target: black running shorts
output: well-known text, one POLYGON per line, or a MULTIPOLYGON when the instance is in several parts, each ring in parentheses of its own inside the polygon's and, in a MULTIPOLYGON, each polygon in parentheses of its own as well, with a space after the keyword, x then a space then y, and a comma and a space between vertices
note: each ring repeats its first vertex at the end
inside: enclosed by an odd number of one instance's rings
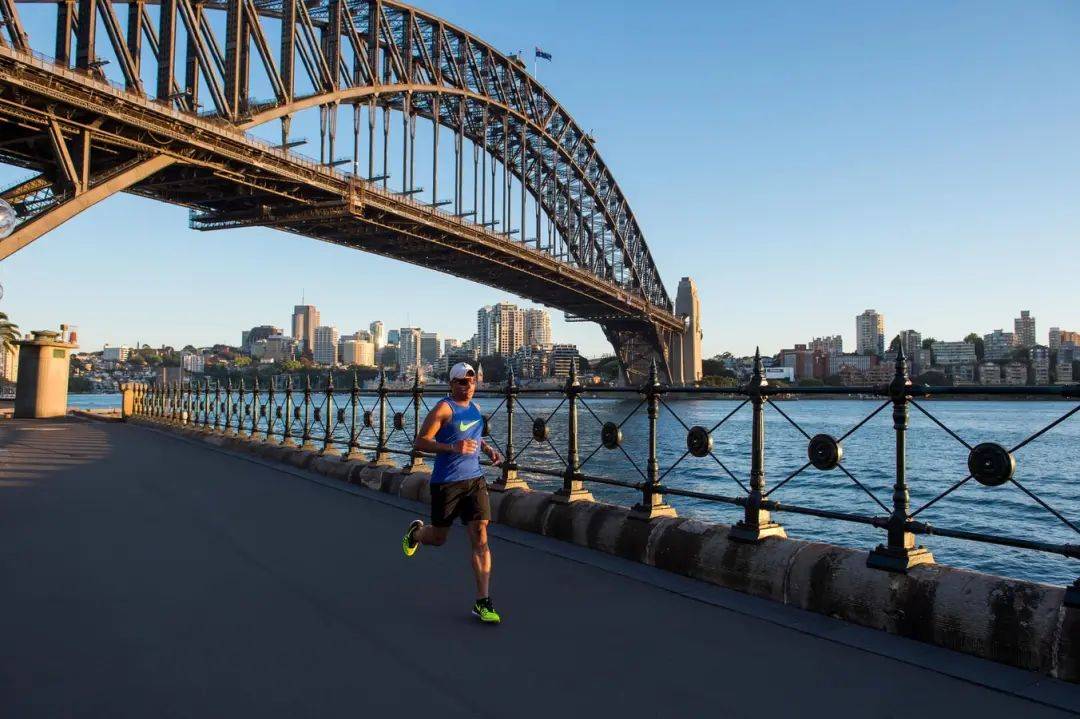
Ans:
POLYGON ((450 527, 455 517, 459 518, 462 524, 478 520, 490 520, 491 512, 487 485, 483 476, 468 480, 430 485, 431 495, 431 514, 432 524, 437 527, 450 527))

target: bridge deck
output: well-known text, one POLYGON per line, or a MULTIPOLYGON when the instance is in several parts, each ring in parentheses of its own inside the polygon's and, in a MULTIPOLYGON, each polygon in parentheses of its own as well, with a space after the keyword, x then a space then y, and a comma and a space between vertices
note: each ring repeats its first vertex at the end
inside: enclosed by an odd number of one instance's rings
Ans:
POLYGON ((1080 688, 814 616, 499 527, 494 532, 495 596, 506 621, 498 629, 476 625, 467 611, 472 598, 462 532, 441 550, 426 548, 408 562, 399 554, 399 535, 417 508, 372 493, 186 443, 146 429, 71 420, 32 423, 0 421, 0 635, 0 716, 398 716, 431 710, 441 716, 701 716, 798 715, 945 716, 962 708, 967 716, 1064 716, 1048 704, 1080 709, 1080 688))

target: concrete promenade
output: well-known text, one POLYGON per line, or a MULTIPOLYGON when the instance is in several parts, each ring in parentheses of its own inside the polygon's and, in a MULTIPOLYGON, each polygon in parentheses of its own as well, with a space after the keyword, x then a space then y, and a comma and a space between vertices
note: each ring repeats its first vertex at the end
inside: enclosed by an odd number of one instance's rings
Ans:
POLYGON ((402 557, 398 541, 405 526, 420 511, 417 505, 308 473, 222 452, 142 427, 70 419, 0 423, 0 717, 420 717, 666 717, 911 716, 1050 717, 1080 712, 1080 687, 735 593, 563 543, 498 526, 491 532, 495 567, 493 596, 505 622, 499 627, 480 626, 469 614, 473 591, 463 533, 457 527, 447 547, 422 549, 411 561, 402 557))

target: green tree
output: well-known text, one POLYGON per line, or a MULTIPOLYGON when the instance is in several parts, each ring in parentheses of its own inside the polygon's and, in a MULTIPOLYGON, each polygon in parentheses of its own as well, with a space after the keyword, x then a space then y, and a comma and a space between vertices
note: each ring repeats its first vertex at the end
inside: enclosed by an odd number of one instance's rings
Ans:
POLYGON ((827 376, 824 380, 824 385, 831 386, 843 386, 843 380, 840 375, 836 374, 827 376))
POLYGON ((299 372, 303 367, 302 363, 296 360, 286 360, 281 363, 281 369, 283 372, 292 373, 299 372))
POLYGON ((964 337, 964 342, 974 344, 977 361, 981 362, 984 360, 985 352, 985 341, 976 333, 973 332, 964 337))
POLYGON ((235 358, 233 362, 234 366, 238 368, 245 368, 250 366, 252 361, 250 357, 244 356, 240 356, 235 358))
POLYGON ((17 325, 11 322, 6 313, 0 312, 0 340, 5 350, 16 351, 14 343, 21 337, 21 333, 17 325))
POLYGON ((936 370, 932 370, 923 373, 914 378, 914 384, 923 384, 935 386, 948 386, 953 384, 952 380, 943 372, 936 370))
POLYGON ((888 351, 891 353, 896 354, 898 353, 901 346, 901 340, 899 334, 897 334, 890 343, 888 351))
POLYGON ((93 390, 93 386, 89 379, 82 377, 77 377, 73 376, 69 378, 68 392, 75 394, 88 393, 93 390))
POLYGON ((929 337, 922 340, 922 346, 921 344, 922 349, 932 349, 933 344, 938 341, 934 337, 929 337))
POLYGON ((814 378, 803 378, 797 381, 798 386, 807 387, 812 387, 823 386, 824 382, 820 379, 814 378))

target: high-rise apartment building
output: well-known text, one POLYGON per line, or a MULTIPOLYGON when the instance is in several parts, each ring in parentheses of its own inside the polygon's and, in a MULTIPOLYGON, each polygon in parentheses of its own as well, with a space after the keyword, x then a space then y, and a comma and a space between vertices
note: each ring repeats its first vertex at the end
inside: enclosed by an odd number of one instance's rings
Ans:
POLYGON ((1036 335, 1036 320, 1031 315, 1029 310, 1023 310, 1020 317, 1014 320, 1014 327, 1017 340, 1020 347, 1026 348, 1030 348, 1035 346, 1037 342, 1036 335))
POLYGON ((103 350, 102 356, 103 360, 122 362, 127 360, 131 352, 131 348, 124 346, 111 347, 106 345, 103 350))
POLYGON ((1013 333, 1004 332, 1001 328, 983 336, 984 346, 984 359, 989 361, 1004 360, 1011 357, 1013 350, 1017 347, 1016 335, 1013 333))
POLYGON ((1049 338, 1049 347, 1050 351, 1056 353, 1061 348, 1062 344, 1080 344, 1080 332, 1062 330, 1059 328, 1055 327, 1050 329, 1049 338))
POLYGON ((342 340, 341 345, 341 353, 340 360, 342 364, 349 365, 365 366, 366 367, 375 366, 375 344, 371 341, 350 337, 342 340))
POLYGON ((396 345, 400 343, 400 331, 396 329, 388 330, 387 337, 387 343, 396 345))
POLYGON ((1048 346, 1051 352, 1057 352, 1060 346, 1061 338, 1061 331, 1059 327, 1052 327, 1049 329, 1048 342, 1048 346))
POLYGON ((378 354, 387 344, 387 327, 377 320, 367 327, 372 335, 372 343, 375 344, 375 353, 378 354))
POLYGON ((313 332, 313 359, 318 364, 329 366, 337 364, 338 358, 338 352, 339 332, 337 328, 332 326, 317 326, 313 332))
POLYGON ((398 366, 402 373, 411 374, 413 370, 421 364, 421 329, 417 327, 399 329, 398 356, 398 366))
POLYGON ((553 376, 563 378, 569 377, 570 369, 573 363, 577 361, 579 353, 576 345, 572 344, 554 344, 551 348, 550 371, 553 376))
POLYGON ((871 308, 856 317, 856 353, 864 355, 883 355, 885 350, 885 342, 884 317, 871 308))
POLYGON ((922 335, 918 331, 912 330, 902 330, 899 334, 900 341, 905 355, 909 361, 916 361, 919 351, 922 347, 922 335))
POLYGON ((438 333, 422 332, 420 339, 420 353, 421 363, 425 364, 434 365, 442 354, 442 347, 440 335, 438 333))
POLYGON ((510 303, 502 302, 494 306, 486 306, 477 311, 477 325, 479 340, 479 352, 481 356, 491 355, 510 356, 520 347, 525 344, 524 325, 524 314, 517 306, 510 303))
POLYGON ((1032 379, 1035 385, 1044 385, 1050 383, 1050 351, 1048 347, 1042 346, 1036 346, 1030 349, 1030 361, 1032 372, 1032 379))
POLYGON ((813 352, 818 352, 826 355, 843 354, 843 341, 841 335, 833 335, 834 336, 814 337, 808 344, 808 349, 813 352))
POLYGON ((314 353, 315 331, 319 325, 320 319, 318 310, 312 305, 299 305, 294 307, 292 318, 292 336, 299 342, 302 352, 314 353))
POLYGON ((551 318, 548 312, 541 309, 525 309, 523 322, 524 334, 524 346, 538 346, 545 347, 552 344, 551 318))
POLYGON ((941 366, 968 365, 974 365, 976 361, 975 344, 967 342, 947 342, 939 341, 933 343, 932 348, 934 364, 941 366))

